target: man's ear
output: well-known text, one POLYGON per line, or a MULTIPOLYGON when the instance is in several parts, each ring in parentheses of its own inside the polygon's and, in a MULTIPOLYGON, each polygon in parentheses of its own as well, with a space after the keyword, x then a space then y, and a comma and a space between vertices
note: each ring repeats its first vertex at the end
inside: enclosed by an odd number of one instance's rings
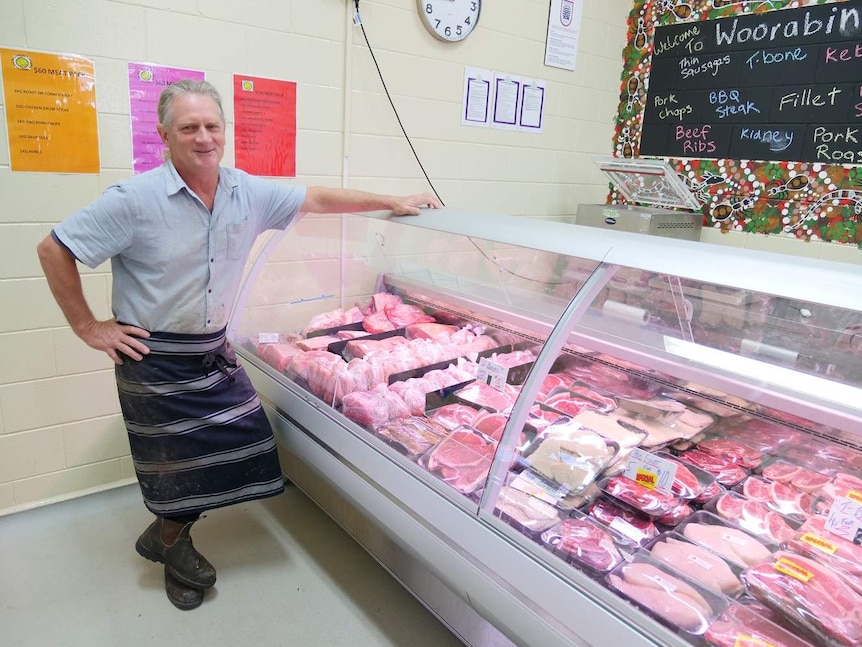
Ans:
POLYGON ((167 145, 167 132, 161 125, 157 125, 157 131, 163 143, 167 145))

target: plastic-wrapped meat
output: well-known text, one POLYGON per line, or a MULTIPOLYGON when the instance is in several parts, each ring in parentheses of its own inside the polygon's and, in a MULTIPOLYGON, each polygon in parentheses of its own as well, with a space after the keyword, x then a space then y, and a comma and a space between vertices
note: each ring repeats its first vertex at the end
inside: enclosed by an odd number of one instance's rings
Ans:
POLYGON ((366 316, 363 320, 363 328, 368 332, 372 334, 382 333, 392 331, 397 329, 396 325, 390 321, 385 312, 375 312, 366 316))
POLYGON ((416 306, 404 304, 398 304, 385 308, 384 312, 386 316, 395 328, 404 328, 413 324, 426 323, 431 323, 435 321, 434 318, 428 315, 420 308, 416 306))
POLYGON ((746 478, 748 474, 745 470, 729 459, 724 457, 706 453, 699 450, 690 450, 681 454, 680 458, 700 468, 713 475, 720 484, 731 487, 739 483, 746 478))
POLYGON ((747 606, 739 604, 731 604, 709 627, 703 636, 706 642, 714 647, 811 647, 810 643, 799 638, 788 631, 771 622, 755 611, 747 606))
POLYGON ((427 322, 429 323, 417 323, 406 326, 405 335, 407 339, 424 339, 440 343, 451 343, 452 335, 458 331, 458 326, 427 322))
POLYGON ((425 454, 420 462, 429 470, 438 474, 440 478, 462 493, 470 494, 484 482, 488 475, 496 444, 486 440, 480 435, 467 430, 457 429, 425 454))
POLYGON ((567 560, 598 572, 607 572, 623 561, 623 557, 610 534, 598 525, 586 519, 568 518, 555 527, 545 532, 541 538, 544 542, 566 556, 567 560))
POLYGON ((588 514, 608 527, 624 535, 639 544, 644 544, 659 534, 659 530, 648 517, 628 511, 608 500, 600 497, 588 510, 588 514))
POLYGON ((831 568, 795 553, 780 551, 774 554, 771 561, 753 566, 743 572, 742 577, 750 594, 781 613, 797 626, 802 628, 820 644, 840 645, 856 647, 862 643, 862 598, 831 568))
POLYGON ((295 380, 299 379, 307 383, 310 370, 316 366, 325 365, 330 367, 344 363, 342 358, 338 355, 325 351, 310 351, 293 357, 290 361, 285 372, 287 376, 295 380))
POLYGON ((595 410, 598 406, 586 400, 575 398, 567 391, 550 395, 544 402, 545 405, 572 417, 576 416, 586 410, 595 410))
POLYGON ((648 563, 642 562, 631 562, 623 565, 616 571, 607 577, 611 586, 671 624, 693 634, 701 634, 714 619, 715 611, 707 600, 691 585, 648 563))
POLYGON ((392 420, 411 416, 406 404, 396 393, 389 391, 383 384, 370 391, 354 392, 344 396, 341 405, 343 415, 365 427, 374 428, 392 420))
POLYGON ((455 396, 462 400, 472 403, 479 407, 483 407, 497 411, 508 411, 514 405, 515 397, 511 391, 500 391, 482 382, 477 381, 455 392, 455 396))
POLYGON ((749 499, 763 503, 780 514, 802 517, 806 517, 813 513, 813 499, 811 495, 794 489, 785 483, 773 482, 750 475, 742 484, 742 493, 749 499))
POLYGON ((721 517, 737 525, 754 535, 775 543, 780 544, 789 539, 794 533, 794 529, 783 516, 771 510, 760 502, 748 500, 744 497, 728 492, 719 497, 715 503, 715 511, 721 517))
POLYGON ((492 413, 485 410, 480 410, 470 425, 478 431, 499 442, 500 441, 508 419, 507 415, 500 413, 492 413))
POLYGON ((345 354, 352 358, 363 358, 374 353, 387 352, 394 350, 396 347, 407 344, 407 340, 399 334, 382 339, 358 339, 349 341, 345 346, 345 354))
POLYGON ((276 343, 274 344, 265 344, 261 346, 260 357, 279 371, 284 371, 295 356, 306 351, 291 343, 276 343))
POLYGON ((609 396, 603 395, 593 390, 582 384, 574 383, 567 389, 572 393, 585 399, 592 402, 595 406, 591 407, 597 410, 604 412, 608 412, 616 409, 618 405, 615 399, 609 396))
POLYGON ((348 325, 349 324, 361 322, 363 318, 362 312, 357 307, 353 307, 346 310, 340 308, 314 316, 303 331, 304 336, 314 331, 348 325))
POLYGON ((727 423, 722 430, 722 435, 729 439, 739 441, 764 452, 773 452, 781 446, 796 443, 803 436, 800 432, 794 429, 759 419, 748 419, 727 423))
POLYGON ((696 446, 699 450, 709 454, 727 457, 733 462, 742 466, 742 467, 751 469, 760 466, 763 460, 761 452, 749 446, 739 442, 722 438, 713 438, 701 442, 696 446))
POLYGON ((572 366, 565 370, 576 380, 583 382, 593 387, 621 396, 626 397, 647 399, 653 396, 656 390, 655 386, 641 377, 598 363, 592 362, 587 366, 572 366))
POLYGON ((693 511, 687 504, 676 497, 667 495, 639 484, 624 476, 615 476, 600 484, 601 489, 607 494, 633 507, 654 519, 660 519, 661 523, 668 525, 676 525, 693 511))
POLYGON ((743 591, 742 583, 724 560, 711 551, 687 541, 668 536, 662 541, 658 541, 651 547, 650 554, 656 559, 666 563, 708 589, 731 596, 737 595, 743 591))
POLYGON ((333 335, 325 335, 298 340, 294 343, 304 351, 319 351, 324 350, 331 344, 340 341, 338 338, 333 335))
POLYGON ((415 456, 423 453, 442 440, 449 432, 445 429, 424 418, 412 417, 388 422, 376 429, 376 433, 390 442, 402 448, 408 455, 415 456))
POLYGON ((567 487, 570 492, 579 492, 592 482, 614 456, 616 450, 614 445, 608 444, 606 440, 594 432, 587 430, 580 430, 572 434, 550 432, 539 441, 537 447, 525 459, 534 470, 559 484, 567 487))
POLYGON ((537 402, 543 402, 554 389, 561 388, 567 388, 571 381, 570 377, 561 374, 549 373, 543 380, 536 399, 537 402))
POLYGON ((478 409, 462 404, 448 404, 432 411, 428 416, 431 420, 449 430, 453 430, 460 426, 471 426, 478 413, 478 409))
POLYGON ((495 510, 506 515, 525 529, 536 533, 545 531, 559 522, 559 515, 554 507, 543 501, 514 488, 507 486, 503 486, 500 491, 495 510))
POLYGON ((759 563, 770 558, 771 552, 764 543, 744 531, 717 523, 699 522, 687 522, 682 528, 682 534, 688 539, 709 549, 734 563, 744 566, 748 566, 759 563))
POLYGON ((826 564, 834 568, 856 592, 862 595, 862 546, 826 530, 826 517, 816 516, 808 519, 787 544, 786 548, 826 564))
POLYGON ((391 307, 402 303, 401 298, 395 295, 384 292, 380 292, 373 295, 364 302, 355 304, 364 316, 377 312, 384 312, 387 307, 391 307))
MULTIPOLYGON (((695 499, 701 495, 705 490, 705 486, 695 474, 690 467, 666 453, 658 453, 659 457, 676 465, 676 471, 674 480, 672 484, 671 490, 673 494, 683 499, 690 500, 695 499)), ((712 482, 712 476, 708 479, 712 482)))

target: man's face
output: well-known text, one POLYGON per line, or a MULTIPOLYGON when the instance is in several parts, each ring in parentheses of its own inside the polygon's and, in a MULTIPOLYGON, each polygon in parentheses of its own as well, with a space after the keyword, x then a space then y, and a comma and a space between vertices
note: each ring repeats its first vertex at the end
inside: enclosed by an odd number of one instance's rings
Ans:
POLYGON ((205 174, 217 169, 223 156, 225 140, 224 125, 217 105, 211 97, 205 94, 190 94, 179 95, 172 103, 170 111, 171 117, 170 125, 166 128, 158 127, 159 134, 170 151, 172 161, 181 175, 205 174))

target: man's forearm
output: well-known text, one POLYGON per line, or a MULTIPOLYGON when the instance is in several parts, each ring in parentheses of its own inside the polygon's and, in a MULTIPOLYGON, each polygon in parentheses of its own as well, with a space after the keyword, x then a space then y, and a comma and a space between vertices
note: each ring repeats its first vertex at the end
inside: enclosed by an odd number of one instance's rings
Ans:
POLYGON ((316 187, 308 187, 304 210, 315 213, 332 213, 373 211, 393 209, 399 201, 393 196, 381 195, 363 191, 348 189, 339 189, 315 186, 316 187))
POLYGON ((84 297, 81 278, 76 265, 76 260, 60 245, 49 235, 38 245, 37 250, 42 267, 52 293, 73 331, 80 336, 82 331, 95 320, 94 316, 84 297))

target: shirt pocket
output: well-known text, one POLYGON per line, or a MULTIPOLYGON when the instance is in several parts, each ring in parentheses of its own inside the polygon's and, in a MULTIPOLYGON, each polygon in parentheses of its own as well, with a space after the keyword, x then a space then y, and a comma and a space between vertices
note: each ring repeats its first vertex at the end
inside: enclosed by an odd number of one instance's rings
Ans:
POLYGON ((239 261, 244 259, 248 251, 248 245, 247 241, 248 231, 248 224, 245 222, 237 224, 228 224, 226 228, 227 240, 227 259, 230 261, 239 261))

